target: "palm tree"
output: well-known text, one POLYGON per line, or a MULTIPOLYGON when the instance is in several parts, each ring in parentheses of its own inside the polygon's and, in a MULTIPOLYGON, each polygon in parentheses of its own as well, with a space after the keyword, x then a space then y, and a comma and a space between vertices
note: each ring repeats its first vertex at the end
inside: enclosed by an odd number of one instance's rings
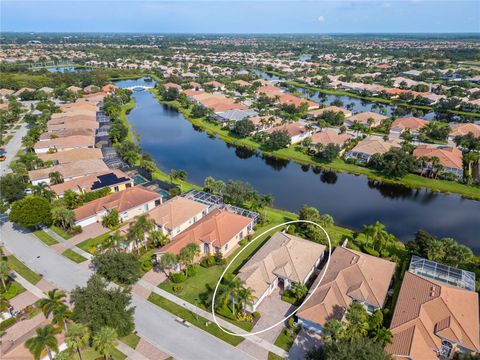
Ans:
POLYGON ((239 306, 242 306, 243 310, 243 311, 244 316, 246 312, 246 307, 249 306, 253 305, 254 302, 256 298, 253 294, 253 289, 252 289, 248 287, 241 287, 238 291, 239 302, 239 306))
POLYGON ((375 342, 379 343, 384 347, 388 344, 392 343, 393 336, 390 329, 383 327, 379 327, 375 332, 373 339, 375 342))
POLYGON ((73 211, 63 206, 57 206, 52 208, 52 218, 55 223, 60 225, 64 230, 70 229, 73 225, 75 219, 75 215, 73 211))
POLYGON ((368 331, 369 327, 368 320, 368 314, 362 304, 357 302, 352 302, 346 313, 345 318, 347 322, 346 333, 348 338, 362 337, 366 335, 368 331))
POLYGON ((72 317, 72 312, 67 305, 63 304, 61 304, 52 309, 52 324, 57 326, 61 329, 66 330, 69 319, 72 317))
POLYGON ((93 346, 100 354, 104 356, 105 360, 107 360, 115 349, 118 344, 116 340, 118 337, 117 331, 110 327, 105 326, 100 329, 93 337, 93 346))
POLYGON ((58 342, 55 336, 61 331, 50 324, 46 326, 36 329, 36 336, 27 340, 24 344, 33 356, 35 360, 39 360, 44 353, 46 352, 51 360, 52 358, 51 351, 58 352, 58 342))
POLYGON ((6 282, 8 280, 10 273, 10 269, 6 260, 0 260, 0 279, 4 288, 5 291, 7 291, 6 282))
POLYGON ((430 158, 430 160, 432 167, 432 177, 436 177, 439 170, 438 171, 440 164, 440 160, 438 157, 434 156, 430 158))
POLYGON ((342 322, 336 319, 331 319, 333 320, 328 320, 325 324, 322 333, 323 340, 327 343, 332 341, 335 342, 341 339, 345 336, 345 330, 343 325, 342 322))
POLYGON ((52 312, 57 308, 64 305, 64 300, 66 296, 62 290, 54 289, 47 292, 47 297, 39 300, 39 306, 42 310, 42 311, 47 319, 52 312))
POLYGON ((260 205, 263 207, 270 207, 273 205, 274 199, 273 195, 269 194, 263 194, 265 195, 261 195, 260 200, 260 205))
MULTIPOLYGON (((6 311, 8 308, 10 304, 8 299, 4 298, 4 296, 0 296, 0 312, 6 311)), ((0 335, 1 337, 1 332, 0 335)))
POLYGON ((160 231, 156 230, 154 230, 149 233, 149 237, 155 247, 162 247, 166 245, 170 241, 169 237, 160 231))
POLYGON ((465 172, 464 177, 469 182, 472 178, 472 168, 474 163, 478 162, 479 158, 479 155, 472 151, 468 152, 463 154, 463 161, 466 166, 466 171, 463 172, 465 172))
POLYGON ((363 229, 362 231, 366 237, 366 241, 365 245, 368 246, 369 242, 370 235, 371 236, 373 236, 374 232, 374 226, 372 225, 363 225, 363 229))
POLYGON ((200 253, 200 248, 198 244, 193 243, 189 243, 183 248, 181 250, 178 258, 183 265, 187 266, 191 264, 194 260, 200 253))
POLYGON ((89 328, 81 324, 75 323, 70 326, 66 332, 65 340, 67 345, 69 349, 78 351, 77 352, 80 360, 82 360, 81 348, 85 347, 88 343, 90 338, 90 333, 89 328))
POLYGON ((32 191, 33 195, 38 196, 43 196, 45 192, 46 191, 47 191, 49 187, 47 183, 45 182, 41 182, 32 187, 32 191))
POLYGON ((159 268, 162 269, 167 276, 170 276, 170 272, 172 269, 177 263, 177 258, 174 254, 167 252, 163 254, 162 253, 159 263, 159 268), (169 269, 168 273, 165 271, 169 269))
POLYGON ((421 167, 421 174, 419 175, 423 176, 424 175, 424 171, 427 167, 428 161, 429 163, 429 158, 427 156, 423 156, 418 159, 420 163, 421 167))
POLYGON ((378 221, 376 221, 376 222, 373 226, 372 233, 373 243, 373 247, 375 250, 375 245, 381 242, 381 240, 385 237, 386 233, 385 229, 385 225, 384 225, 378 221))
POLYGON ((55 171, 49 174, 50 182, 50 183, 54 185, 63 183, 64 181, 63 177, 61 173, 57 171, 55 171))
POLYGON ((150 218, 146 215, 142 215, 137 217, 135 221, 131 223, 128 232, 128 236, 129 240, 133 240, 136 244, 137 252, 140 253, 140 246, 143 241, 145 245, 145 249, 147 249, 146 235, 152 231, 156 227, 154 220, 150 218))

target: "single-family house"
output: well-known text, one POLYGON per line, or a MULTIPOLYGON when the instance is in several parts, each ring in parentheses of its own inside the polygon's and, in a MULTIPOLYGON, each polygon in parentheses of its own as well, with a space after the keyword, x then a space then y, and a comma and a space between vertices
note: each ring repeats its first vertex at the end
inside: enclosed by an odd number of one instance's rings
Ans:
POLYGON ((251 218, 247 217, 222 209, 214 209, 211 212, 179 234, 173 237, 172 241, 161 249, 160 253, 169 252, 175 254, 179 254, 181 250, 190 243, 194 243, 199 245, 201 250, 201 256, 214 255, 212 254, 219 253, 226 257, 231 251, 237 247, 238 243, 252 233, 254 222, 251 218))
POLYGON ((169 82, 169 83, 164 84, 164 88, 167 90, 171 88, 174 88, 178 90, 179 91, 183 90, 182 89, 181 85, 174 83, 169 82))
POLYGON ((239 271, 238 276, 245 284, 245 286, 252 289, 255 299, 252 305, 247 306, 247 310, 251 312, 256 311, 258 307, 263 300, 277 289, 283 290, 288 289, 295 283, 305 284, 307 282, 319 265, 323 257, 326 247, 320 244, 292 235, 282 232, 276 232, 250 259, 239 271))
POLYGON ((87 203, 74 210, 75 216, 75 225, 83 227, 97 222, 101 222, 104 216, 114 209, 118 211, 122 222, 132 219, 136 216, 148 213, 152 209, 162 203, 162 198, 160 194, 156 192, 148 190, 141 186, 134 186, 126 189, 122 191, 113 193, 106 196, 87 203))
POLYGON ((127 174, 120 170, 116 169, 114 170, 108 170, 99 172, 84 176, 55 185, 50 185, 50 190, 54 191, 58 197, 63 197, 66 190, 71 190, 77 193, 82 194, 89 192, 96 191, 104 188, 109 187, 111 192, 118 192, 130 187, 134 187, 134 181, 127 174))
POLYGON ((94 137, 95 133, 94 129, 88 128, 70 128, 52 132, 46 132, 40 135, 39 140, 40 141, 46 141, 58 138, 64 138, 74 136, 85 136, 94 137))
POLYGON ((95 136, 75 135, 71 135, 73 136, 45 139, 37 142, 34 146, 34 150, 36 154, 49 152, 52 148, 55 151, 63 151, 81 148, 93 148, 95 145, 95 136))
POLYGON ((79 149, 69 150, 60 152, 46 153, 38 154, 39 158, 44 161, 51 161, 57 164, 69 163, 78 161, 82 160, 97 159, 102 159, 103 157, 102 150, 97 148, 81 148, 79 149))
POLYGON ((398 140, 391 140, 385 141, 379 138, 371 136, 373 137, 368 137, 362 140, 353 148, 345 154, 345 159, 349 159, 351 158, 359 160, 368 163, 372 155, 377 154, 383 154, 387 152, 393 148, 399 148, 402 146, 398 140))
POLYGON ((218 90, 223 90, 225 89, 225 85, 224 84, 217 81, 210 81, 203 84, 205 85, 213 87, 213 89, 218 90))
POLYGON ((222 123, 231 122, 236 122, 245 119, 245 118, 257 116, 258 114, 255 110, 251 109, 234 109, 225 112, 219 113, 214 116, 214 118, 222 123))
POLYGON ((307 113, 307 118, 310 118, 320 116, 324 113, 327 112, 336 112, 334 113, 340 112, 344 114, 345 118, 352 116, 352 112, 349 110, 340 107, 334 106, 328 106, 323 108, 312 110, 307 113))
POLYGON ((453 144, 454 142, 455 137, 467 135, 468 133, 472 133, 475 138, 480 138, 480 126, 479 124, 469 123, 451 123, 450 126, 451 130, 448 138, 449 142, 453 144))
POLYGON ((158 230, 171 238, 179 234, 208 214, 209 206, 196 201, 179 196, 177 196, 152 209, 149 213, 149 217, 154 220, 158 230))
POLYGON ((81 160, 73 162, 55 165, 54 166, 40 169, 32 170, 28 172, 29 179, 34 186, 42 182, 50 184, 50 173, 58 172, 61 174, 64 181, 69 181, 74 179, 109 170, 106 164, 101 159, 90 159, 88 160, 81 160))
POLYGON ((453 268, 413 256, 409 270, 405 273, 391 323, 390 329, 393 336, 392 343, 386 346, 386 352, 391 354, 396 359, 427 360, 450 359, 454 358, 456 353, 469 354, 478 354, 480 350, 479 302, 478 295, 475 291, 475 274, 464 270, 453 268), (457 283, 459 279, 466 280, 470 279, 470 287, 457 283), (421 267, 411 265, 415 263, 424 265, 421 267))
POLYGON ((384 306, 396 266, 393 262, 352 250, 338 245, 332 253, 329 266, 324 268, 313 284, 310 290, 313 294, 305 303, 297 314, 299 323, 306 329, 321 333, 326 321, 332 319, 342 320, 346 311, 353 301, 362 303, 370 314, 384 306))
POLYGON ((83 90, 82 89, 82 88, 75 86, 71 86, 66 89, 67 90, 73 93, 78 93, 83 90))
POLYGON ((331 144, 337 145, 341 148, 345 142, 353 138, 353 135, 345 133, 341 133, 336 129, 328 128, 316 133, 311 136, 312 146, 314 149, 316 144, 321 144, 325 146, 331 144))
POLYGON ((299 143, 309 136, 311 136, 312 132, 306 129, 301 123, 297 122, 292 122, 294 123, 289 123, 281 125, 265 130, 266 133, 270 134, 275 131, 286 131, 291 139, 291 144, 299 143))
POLYGON ((428 121, 420 118, 414 117, 404 117, 396 119, 392 122, 390 129, 390 137, 398 139, 403 132, 408 130, 412 135, 418 135, 421 129, 428 124, 428 121))
MULTIPOLYGON (((463 155, 461 151, 457 148, 453 146, 443 146, 423 145, 419 145, 414 149, 413 154, 417 159, 425 157, 430 159, 435 157, 439 159, 439 163, 442 167, 441 173, 448 173, 452 174, 461 180, 463 177, 463 155)), ((431 171, 435 170, 432 163, 427 163, 427 169, 431 171)))
POLYGON ((348 127, 352 126, 354 123, 358 123, 366 127, 376 127, 380 125, 381 125, 382 121, 383 121, 389 117, 373 112, 362 112, 351 116, 345 121, 344 125, 348 127))

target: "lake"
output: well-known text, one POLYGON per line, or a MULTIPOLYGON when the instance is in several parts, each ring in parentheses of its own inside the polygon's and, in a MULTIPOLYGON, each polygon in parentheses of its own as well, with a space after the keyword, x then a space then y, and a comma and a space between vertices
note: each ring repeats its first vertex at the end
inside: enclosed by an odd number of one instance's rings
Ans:
MULTIPOLYGON (((171 169, 185 169, 188 173, 188 181, 200 185, 208 175, 221 180, 239 179, 249 182, 258 192, 273 194, 276 207, 296 212, 305 204, 318 208, 321 213, 331 214, 337 224, 360 230, 362 225, 373 223, 378 220, 385 224, 388 230, 403 240, 411 239, 417 230, 424 229, 440 237, 452 237, 472 248, 476 253, 480 253, 480 245, 478 238, 480 223, 480 202, 466 199, 456 195, 448 195, 423 189, 410 189, 402 186, 388 185, 371 181, 367 177, 348 174, 323 171, 317 168, 302 166, 292 162, 267 158, 258 153, 231 146, 197 129, 173 108, 161 104, 148 92, 134 92, 136 107, 128 114, 128 119, 140 137, 140 144, 146 152, 150 153, 161 170, 167 172, 171 169)), ((147 85, 143 79, 116 82, 120 86, 147 85)))

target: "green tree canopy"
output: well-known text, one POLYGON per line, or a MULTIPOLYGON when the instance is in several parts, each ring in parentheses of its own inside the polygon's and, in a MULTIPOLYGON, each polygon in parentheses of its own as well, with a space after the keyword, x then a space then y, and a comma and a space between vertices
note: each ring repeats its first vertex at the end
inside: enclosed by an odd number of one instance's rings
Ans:
POLYGON ((51 205, 45 198, 36 196, 29 196, 21 200, 15 202, 12 206, 9 216, 10 221, 20 226, 30 228, 35 228, 41 225, 49 226, 52 222, 51 205))

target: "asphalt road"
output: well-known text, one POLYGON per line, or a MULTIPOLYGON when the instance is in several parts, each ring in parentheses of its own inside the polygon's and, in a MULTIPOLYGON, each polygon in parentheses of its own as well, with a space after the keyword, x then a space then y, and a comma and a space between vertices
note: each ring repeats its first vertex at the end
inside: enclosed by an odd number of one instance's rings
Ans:
MULTIPOLYGON (((136 330, 140 335, 163 351, 179 360, 235 360, 252 359, 249 355, 234 347, 194 327, 187 327, 174 320, 172 315, 143 299, 134 295, 132 304, 136 307, 135 315, 136 330)), ((91 275, 91 271, 70 261, 45 245, 33 235, 14 229, 11 222, 3 222, 0 227, 0 239, 7 249, 34 271, 42 275, 47 280, 60 288, 70 291, 77 286, 84 286, 91 275)))
POLYGON ((8 144, 2 147, 6 150, 6 160, 0 163, 0 175, 3 175, 11 171, 8 166, 15 156, 18 151, 21 147, 22 137, 27 134, 27 130, 26 123, 21 123, 21 128, 16 131, 12 139, 8 143, 8 144))

